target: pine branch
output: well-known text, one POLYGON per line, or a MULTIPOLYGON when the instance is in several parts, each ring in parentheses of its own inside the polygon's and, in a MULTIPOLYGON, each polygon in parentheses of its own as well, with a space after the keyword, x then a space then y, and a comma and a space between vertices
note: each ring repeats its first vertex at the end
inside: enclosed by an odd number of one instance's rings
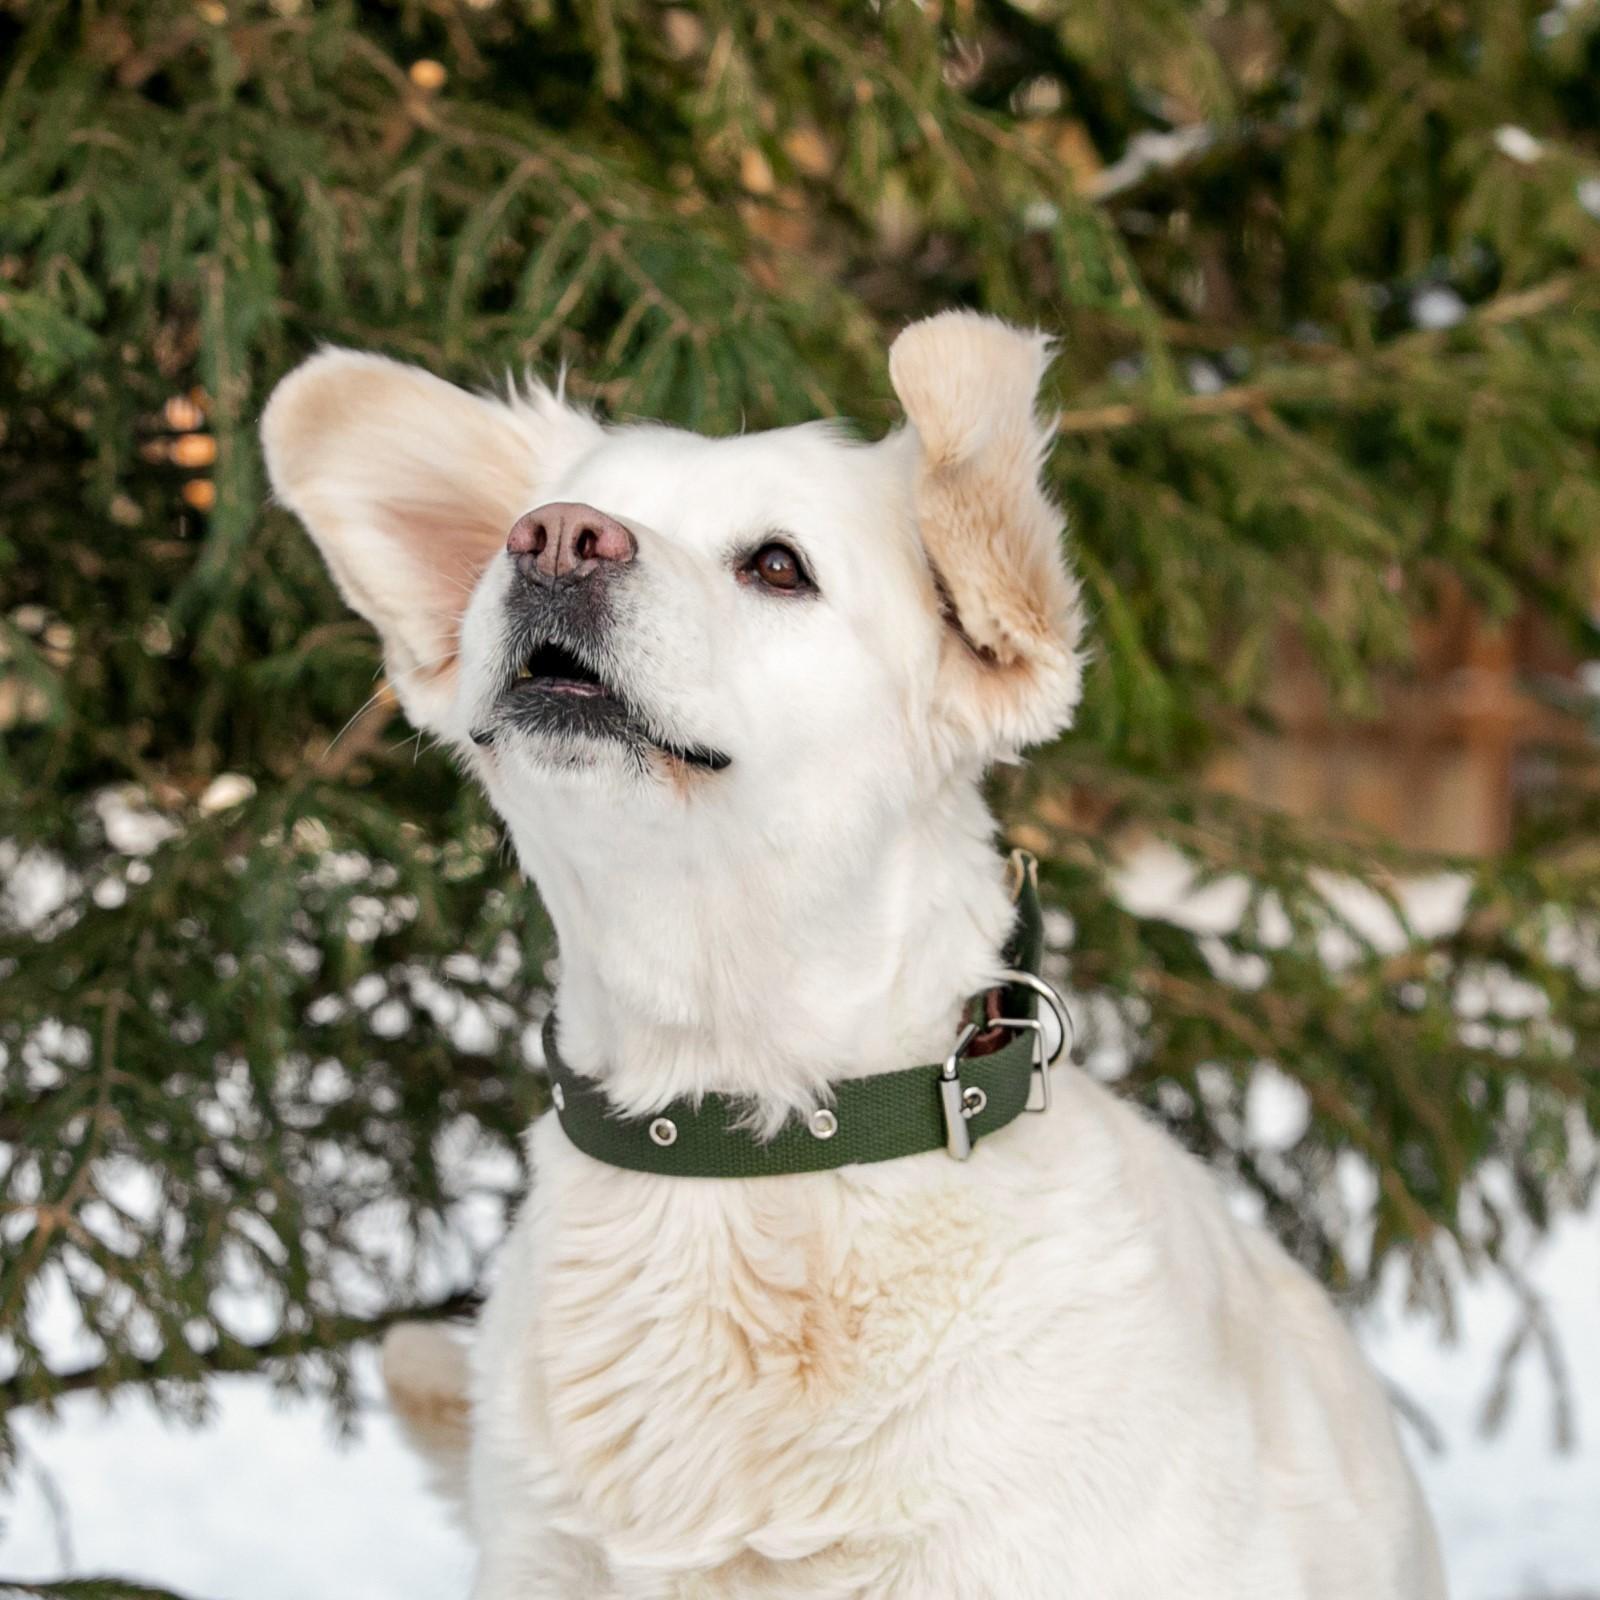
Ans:
POLYGON ((107 1394, 118 1389, 210 1377, 248 1375, 263 1371, 274 1364, 308 1358, 327 1351, 380 1337, 401 1322, 449 1320, 469 1316, 477 1310, 481 1299, 475 1291, 462 1291, 434 1301, 396 1308, 368 1317, 336 1316, 319 1319, 313 1339, 305 1333, 282 1335, 256 1342, 223 1340, 208 1352, 189 1352, 184 1358, 182 1374, 174 1374, 170 1355, 131 1361, 102 1362, 64 1372, 32 1377, 25 1383, 16 1376, 0 1384, 0 1415, 14 1408, 52 1403, 62 1396, 84 1392, 107 1394))
MULTIPOLYGON (((1090 435, 1110 433, 1148 424, 1263 413, 1278 405, 1343 407, 1369 403, 1377 392, 1389 392, 1395 384, 1415 381, 1414 362, 1432 358, 1435 377, 1445 381, 1453 376, 1449 358, 1436 354, 1448 338, 1479 330, 1498 329, 1540 316, 1569 302, 1580 289, 1592 287, 1592 280, 1564 273, 1534 287, 1509 293, 1485 303, 1454 329, 1411 333, 1369 354, 1330 354, 1326 359, 1280 368, 1260 382, 1225 389, 1218 393, 1182 395, 1156 406, 1126 402, 1062 411, 1057 428, 1064 435, 1090 435)), ((1468 383, 1477 354, 1468 352, 1455 359, 1468 383)))
POLYGON ((34 1580, 12 1579, 0 1575, 0 1600, 195 1600, 192 1596, 179 1595, 174 1591, 124 1579, 107 1576, 57 1580, 34 1580))

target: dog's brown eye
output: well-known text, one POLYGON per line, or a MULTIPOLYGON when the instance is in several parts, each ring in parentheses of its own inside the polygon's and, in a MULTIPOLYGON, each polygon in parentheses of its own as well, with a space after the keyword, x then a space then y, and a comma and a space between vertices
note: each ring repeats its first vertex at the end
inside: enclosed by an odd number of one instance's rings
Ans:
POLYGON ((769 542, 758 549, 746 564, 745 572, 765 586, 775 590, 791 592, 811 587, 810 583, 796 553, 786 545, 778 542, 769 542))

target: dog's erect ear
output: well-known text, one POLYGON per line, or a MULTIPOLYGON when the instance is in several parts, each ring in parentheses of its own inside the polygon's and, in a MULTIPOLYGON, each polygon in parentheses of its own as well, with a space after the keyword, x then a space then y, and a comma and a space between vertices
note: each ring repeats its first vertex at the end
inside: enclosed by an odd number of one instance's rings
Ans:
POLYGON ((1054 735, 1070 722, 1081 688, 1079 599, 1062 554, 1063 517, 1043 489, 1039 476, 1054 432, 1035 415, 1036 393, 1049 359, 1048 339, 972 312, 948 312, 914 324, 900 334, 890 352, 890 377, 916 437, 915 510, 921 537, 945 603, 949 633, 941 657, 937 707, 960 752, 1001 758, 1054 735))
POLYGON ((601 436, 600 424, 542 388, 503 401, 466 392, 421 370, 377 356, 328 349, 305 362, 277 386, 261 424, 268 469, 276 495, 306 523, 350 606, 375 625, 383 640, 388 676, 404 708, 419 726, 436 727, 453 693, 460 619, 477 579, 503 543, 516 517, 542 500, 541 487, 601 436))

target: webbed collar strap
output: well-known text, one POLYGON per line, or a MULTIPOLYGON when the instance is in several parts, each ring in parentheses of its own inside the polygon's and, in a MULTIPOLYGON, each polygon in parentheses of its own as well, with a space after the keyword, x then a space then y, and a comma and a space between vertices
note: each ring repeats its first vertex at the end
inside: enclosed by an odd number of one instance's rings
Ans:
POLYGON ((545 1023, 543 1040, 556 1112, 567 1138, 588 1156, 618 1167, 664 1175, 703 1178, 749 1178, 809 1172, 890 1160, 939 1149, 963 1161, 976 1143, 1028 1111, 1043 1112, 1050 1104, 1049 1066, 1061 1044, 1049 1055, 1040 1001, 1055 1011, 1063 1044, 1071 1028, 1062 999, 1040 976, 1044 942, 1036 860, 1020 850, 1011 859, 1016 922, 1005 952, 1008 967, 998 987, 977 997, 949 1056, 942 1062, 833 1082, 831 1101, 804 1118, 792 1117, 776 1134, 764 1139, 745 1126, 744 1103, 734 1096, 715 1094, 672 1102, 645 1116, 620 1116, 599 1084, 574 1072, 560 1056, 555 1013, 545 1023))

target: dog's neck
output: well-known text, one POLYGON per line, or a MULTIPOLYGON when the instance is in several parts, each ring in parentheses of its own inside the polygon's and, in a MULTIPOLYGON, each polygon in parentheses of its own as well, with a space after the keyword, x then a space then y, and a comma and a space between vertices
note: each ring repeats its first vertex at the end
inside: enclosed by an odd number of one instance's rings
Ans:
POLYGON ((781 851, 765 838, 742 851, 713 827, 661 830, 595 825, 560 832, 512 819, 512 834, 556 926, 561 955, 557 996, 563 1054, 576 1071, 601 1081, 618 1108, 631 1114, 655 1109, 680 1096, 716 1091, 750 1097, 757 1122, 774 1127, 792 1108, 813 1106, 826 1082, 940 1059, 953 1042, 962 1002, 994 981, 1013 915, 988 816, 973 786, 954 784, 920 812, 859 829, 849 838, 794 842, 781 851))

